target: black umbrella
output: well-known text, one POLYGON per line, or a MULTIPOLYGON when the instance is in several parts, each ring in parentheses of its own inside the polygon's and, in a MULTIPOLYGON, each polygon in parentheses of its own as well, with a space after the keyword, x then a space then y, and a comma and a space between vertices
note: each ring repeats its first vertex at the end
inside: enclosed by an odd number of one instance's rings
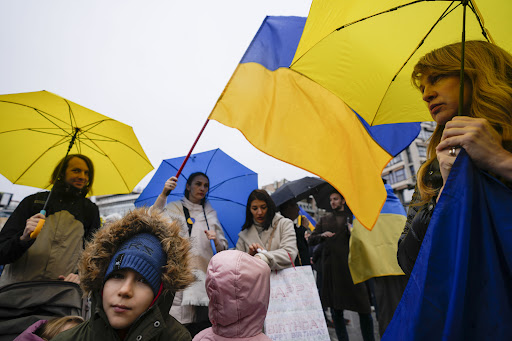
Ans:
POLYGON ((288 201, 292 200, 296 202, 306 198, 310 195, 314 195, 316 200, 316 195, 325 187, 332 187, 324 180, 320 178, 312 177, 306 177, 286 183, 277 189, 271 196, 277 207, 278 207, 288 201))

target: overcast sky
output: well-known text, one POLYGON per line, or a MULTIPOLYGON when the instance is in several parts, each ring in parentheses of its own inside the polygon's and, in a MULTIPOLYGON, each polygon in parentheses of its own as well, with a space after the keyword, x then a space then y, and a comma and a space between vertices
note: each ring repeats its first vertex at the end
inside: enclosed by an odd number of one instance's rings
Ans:
MULTIPOLYGON (((286 15, 307 16, 312 0, 202 0, 198 1, 150 0, 73 0, 51 1, 1 0, 0 5, 0 94, 47 90, 110 117, 132 126, 155 170, 163 159, 186 155, 201 128, 266 15, 286 15)), ((284 178, 292 180, 308 175, 305 171, 272 158, 254 148, 238 131, 211 120, 193 152, 199 152, 219 148, 259 174, 259 186, 284 178)), ((35 189, 14 185, 0 175, 0 192, 14 192, 18 201, 35 189)), ((10 152, 10 146, 2 146, 4 154, 10 152)), ((152 172, 139 185, 145 185, 151 176, 152 172)), ((307 138, 307 135, 298 133, 297 138, 307 138)))

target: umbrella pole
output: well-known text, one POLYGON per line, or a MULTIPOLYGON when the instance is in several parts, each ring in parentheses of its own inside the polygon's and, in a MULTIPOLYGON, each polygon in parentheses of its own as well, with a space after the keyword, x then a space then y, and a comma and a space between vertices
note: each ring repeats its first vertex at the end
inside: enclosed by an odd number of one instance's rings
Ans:
POLYGON ((468 0, 462 0, 463 12, 463 19, 462 36, 461 53, 461 57, 460 80, 460 88, 459 99, 458 116, 463 116, 463 111, 462 113, 464 102, 464 75, 465 53, 465 42, 466 12, 468 0))
MULTIPOLYGON (((32 233, 30 234, 30 238, 34 239, 37 237, 41 230, 45 222, 45 219, 40 219, 36 227, 32 233)), ((75 132, 70 142, 65 156, 64 159, 68 156, 71 149, 76 139, 77 135, 80 130, 80 128, 75 128, 75 132)), ((52 186, 52 187, 43 207, 43 209, 39 212, 45 216, 46 216, 46 209, 49 202, 51 196, 53 192, 54 186, 52 186)), ((59 167, 57 174, 57 176, 59 176, 62 170, 63 164, 65 163, 62 163, 59 167)))
MULTIPOLYGON (((207 119, 199 133, 194 142, 183 162, 175 176, 177 178, 178 178, 182 171, 189 158, 197 143, 207 125, 209 121, 209 119, 207 119)), ((216 249, 215 244, 213 240, 210 240, 210 242, 214 256, 216 253, 216 249)), ((172 191, 167 191, 166 195, 168 196, 171 192, 172 191)), ((203 207, 203 213, 205 214, 205 220, 206 218, 206 214, 205 213, 203 207)), ((209 231, 209 227, 206 219, 207 225, 209 231)))
MULTIPOLYGON (((192 146, 184 160, 178 171, 175 176, 177 178, 178 178, 182 171, 189 158, 197 143, 207 125, 209 121, 209 119, 207 119, 199 133, 194 142, 192 146)), ((169 195, 171 191, 167 191, 166 195, 168 196, 169 195)))

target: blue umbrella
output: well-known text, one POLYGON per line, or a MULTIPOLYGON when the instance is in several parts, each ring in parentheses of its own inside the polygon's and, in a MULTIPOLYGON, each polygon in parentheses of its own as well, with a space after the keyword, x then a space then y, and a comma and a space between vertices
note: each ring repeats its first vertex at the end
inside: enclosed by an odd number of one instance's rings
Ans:
MULTIPOLYGON (((234 247, 238 238, 238 234, 245 220, 245 211, 247 199, 251 191, 258 188, 257 174, 240 163, 219 149, 215 149, 205 152, 192 154, 179 176, 177 186, 167 198, 167 202, 175 201, 183 197, 188 176, 195 172, 204 172, 210 179, 210 188, 207 198, 217 213, 220 222, 223 228, 230 247, 234 247)), ((185 159, 185 156, 163 160, 153 177, 135 202, 135 207, 151 206, 161 192, 167 179, 175 175, 185 159)))

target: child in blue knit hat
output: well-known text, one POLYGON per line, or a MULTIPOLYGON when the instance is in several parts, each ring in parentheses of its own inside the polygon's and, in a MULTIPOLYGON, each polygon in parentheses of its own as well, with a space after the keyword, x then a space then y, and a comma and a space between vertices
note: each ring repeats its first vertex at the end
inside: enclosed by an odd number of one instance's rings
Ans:
POLYGON ((176 223, 170 223, 155 210, 149 211, 143 208, 134 210, 121 219, 109 225, 97 233, 91 243, 87 245, 79 264, 80 284, 85 293, 90 293, 92 297, 92 315, 90 320, 70 330, 60 334, 54 340, 174 340, 180 341, 191 340, 191 336, 186 329, 168 313, 176 291, 184 289, 195 280, 189 266, 189 242, 179 235, 180 229, 176 223))

